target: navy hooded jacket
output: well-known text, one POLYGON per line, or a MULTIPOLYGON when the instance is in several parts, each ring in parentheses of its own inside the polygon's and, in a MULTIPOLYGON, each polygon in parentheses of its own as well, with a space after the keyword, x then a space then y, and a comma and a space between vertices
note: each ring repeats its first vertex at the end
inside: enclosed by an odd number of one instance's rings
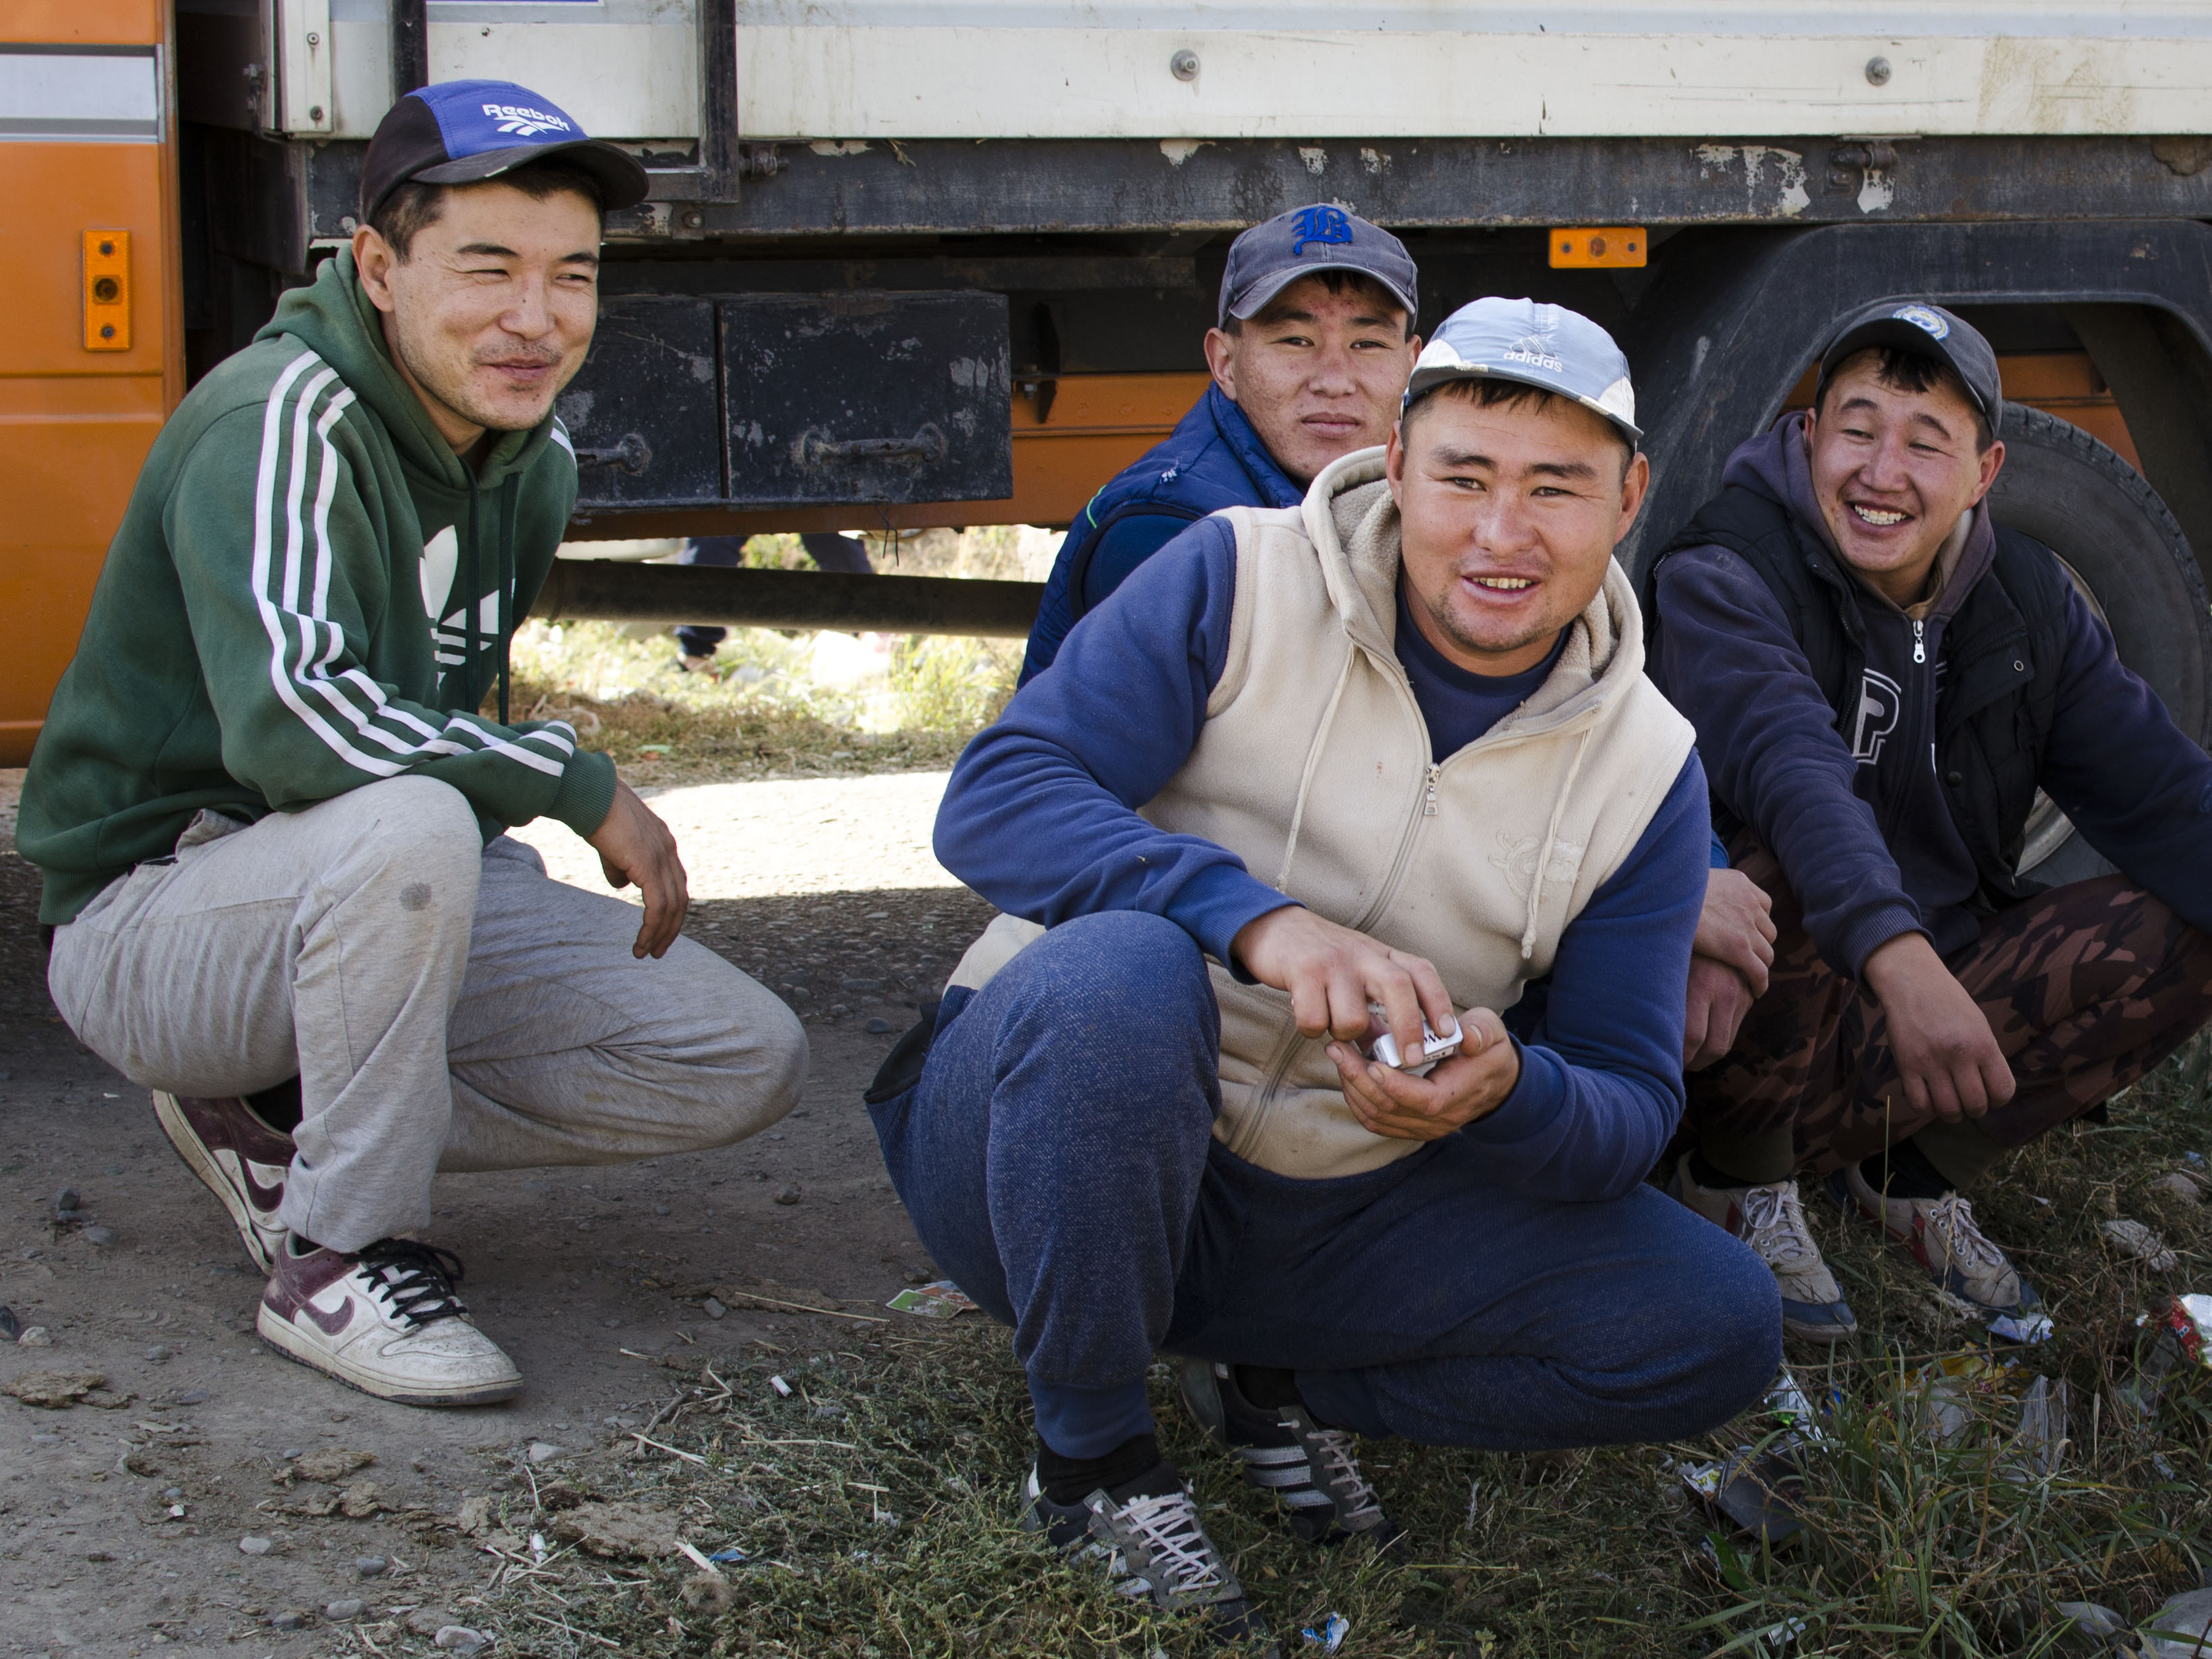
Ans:
POLYGON ((1283 471, 1235 402, 1212 385, 1168 437, 1115 477, 1094 496, 1064 541, 1047 583, 1018 682, 1024 685, 1052 663, 1070 629, 1115 591, 1127 576, 1191 523, 1231 506, 1290 507, 1302 501, 1305 489, 1283 471))
MULTIPOLYGON (((1658 684, 1695 726, 1716 801, 1776 854, 1816 948, 1835 970, 1857 977, 1874 949, 1904 933, 1921 931, 1947 956, 1979 935, 1972 868, 1935 771, 1929 737, 1939 729, 1947 661, 1945 623, 1990 568, 1992 539, 1986 507, 1978 509, 1957 566, 1921 629, 1869 589, 1863 604, 1869 673, 1896 693, 1876 729, 1844 736, 1775 594, 1741 556, 1717 545, 1674 550, 1657 569, 1658 647, 1650 669, 1658 684)), ((2069 599, 2055 711, 2037 781, 2100 854, 2197 927, 2212 925, 2212 759, 2177 727, 2156 694, 2118 659, 2110 633, 2076 592, 2069 599)), ((1748 489, 1781 504, 1825 543, 1830 537, 1814 497, 1799 416, 1791 416, 1730 456, 1722 488, 1748 489)))

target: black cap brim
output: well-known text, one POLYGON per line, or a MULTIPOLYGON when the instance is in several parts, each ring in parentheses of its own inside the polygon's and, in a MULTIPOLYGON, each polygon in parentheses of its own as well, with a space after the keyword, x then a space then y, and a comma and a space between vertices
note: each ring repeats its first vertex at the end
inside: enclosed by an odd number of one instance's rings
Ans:
POLYGON ((1820 362, 1815 402, 1819 401, 1837 368, 1854 354, 1869 349, 1893 347, 1911 355, 1941 362, 1953 370, 1981 415, 1994 428, 2002 416, 2001 398, 1993 408, 1990 398, 1976 385, 1976 375, 1947 348, 1946 343, 1911 321, 1893 316, 1870 319, 1841 335, 1825 351, 1820 362))
POLYGON ((1231 317, 1247 322, 1264 309, 1281 291, 1303 278, 1327 270, 1345 270, 1369 278, 1392 296, 1407 313, 1409 326, 1418 320, 1418 299, 1404 291, 1395 281, 1367 265, 1346 261, 1315 261, 1269 274, 1248 285, 1228 306, 1223 321, 1231 317))
POLYGON ((646 170, 635 158, 613 143, 586 138, 567 143, 528 144, 484 152, 424 167, 407 176, 414 181, 439 185, 459 185, 487 181, 530 164, 558 156, 591 175, 600 187, 604 209, 616 211, 635 206, 645 199, 649 185, 646 170))

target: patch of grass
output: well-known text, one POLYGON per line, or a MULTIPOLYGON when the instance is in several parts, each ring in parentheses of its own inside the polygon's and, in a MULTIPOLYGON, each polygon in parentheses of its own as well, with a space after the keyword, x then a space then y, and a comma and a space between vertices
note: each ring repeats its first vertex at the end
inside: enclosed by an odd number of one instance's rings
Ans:
MULTIPOLYGON (((2006 1386, 1968 1394, 1966 1431, 1941 1447, 1923 1430, 1922 1366, 1967 1346, 1972 1333, 1909 1260, 1817 1200, 1815 1224, 1863 1322, 1856 1353, 1792 1361, 1808 1393, 1837 1400, 1826 1443, 1802 1455, 1807 1535, 1762 1548, 1688 1495, 1676 1472, 1779 1431, 1757 1413, 1698 1443, 1522 1457, 1370 1442, 1363 1459, 1408 1538, 1388 1556, 1299 1547, 1187 1423, 1163 1366, 1152 1385, 1164 1446, 1195 1483, 1207 1524, 1297 1659, 1300 1628, 1340 1611, 1352 1620, 1346 1656, 2034 1655, 2057 1650, 2060 1601, 2093 1600, 2139 1621, 2212 1561, 2212 1389, 2201 1371, 2176 1377, 2154 1426, 2131 1426, 2109 1392, 2134 1362, 2137 1316, 2206 1278, 2212 1210, 2148 1187, 2212 1143, 2205 1085, 2212 1050, 2201 1042, 2115 1104, 2110 1125, 2082 1123, 2049 1136, 2003 1166, 1983 1206, 1987 1224, 2043 1291, 2058 1334, 2043 1347, 1998 1351, 2017 1366, 2006 1386), (2055 1471, 2021 1477, 2012 1448, 2017 1382, 2035 1373, 2067 1380, 2074 1396, 2069 1444, 2055 1471), (2115 1253, 2096 1230, 2116 1212, 2156 1227, 2184 1265, 2164 1275, 2115 1253)), ((653 1437, 704 1463, 647 1451, 601 1477, 599 1496, 641 1498, 675 1511, 699 1548, 743 1547, 719 1607, 683 1561, 616 1565, 563 1554, 530 1574, 507 1571, 490 1601, 518 1650, 544 1654, 894 1656, 1193 1654, 1206 1650, 1194 1631, 1121 1601, 1089 1565, 1056 1560, 1018 1531, 1017 1492, 1030 1454, 1027 1398, 1004 1334, 969 1319, 951 1329, 915 1322, 841 1331, 821 1355, 734 1357, 689 1374, 653 1437), (785 1401, 766 1382, 774 1370, 796 1388, 785 1401)), ((518 1536, 538 1524, 520 1475, 505 1500, 518 1536)))
POLYGON ((584 747, 609 753, 633 782, 646 786, 716 780, 941 769, 949 767, 968 740, 1004 708, 1020 663, 1018 642, 917 636, 890 643, 881 672, 846 684, 823 675, 815 635, 732 629, 707 673, 681 670, 672 633, 588 621, 553 626, 534 620, 518 631, 512 656, 511 708, 516 719, 565 719, 575 726, 584 747))

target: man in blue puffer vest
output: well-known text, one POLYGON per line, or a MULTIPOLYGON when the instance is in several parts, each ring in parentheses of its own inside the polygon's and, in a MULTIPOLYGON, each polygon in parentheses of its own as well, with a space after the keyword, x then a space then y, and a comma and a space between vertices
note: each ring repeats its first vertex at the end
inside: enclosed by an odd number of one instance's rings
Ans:
POLYGON ((1069 629, 1146 559, 1190 524, 1226 507, 1295 507, 1314 476, 1340 457, 1387 441, 1420 343, 1415 336, 1417 267, 1396 236, 1340 208, 1320 204, 1294 209, 1243 232, 1232 245, 1220 292, 1218 326, 1207 331, 1204 347, 1214 384, 1166 440, 1106 483, 1072 528, 1052 568, 1021 674, 1024 684, 1051 664, 1069 629))

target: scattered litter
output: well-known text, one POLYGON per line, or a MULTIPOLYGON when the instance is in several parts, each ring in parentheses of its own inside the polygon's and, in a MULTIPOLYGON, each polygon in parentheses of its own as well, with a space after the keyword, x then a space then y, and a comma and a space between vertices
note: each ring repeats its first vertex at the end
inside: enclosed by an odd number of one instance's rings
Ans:
POLYGON ((2154 1468, 2162 1479, 2170 1482, 2177 1480, 2178 1476, 2171 1462, 2162 1454, 2154 1453, 2151 1460, 2154 1468))
POLYGON ((1807 1443, 1825 1443, 1827 1437, 1820 1425, 1830 1419, 1843 1400, 1841 1390, 1832 1387, 1816 1408, 1787 1366, 1783 1368, 1764 1401, 1765 1411, 1807 1443))
POLYGON ((719 1320, 726 1317, 728 1310, 725 1304, 710 1295, 702 1303, 702 1310, 709 1319, 719 1320))
POLYGON ((1803 1482, 1792 1455, 1801 1442, 1788 1437, 1764 1452, 1744 1447, 1723 1462, 1679 1466, 1676 1474, 1696 1497, 1713 1506, 1747 1532, 1760 1535, 1771 1543, 1779 1543, 1802 1528, 1798 1506, 1803 1482))
POLYGON ((556 1536, 597 1556, 653 1558, 678 1552, 677 1518, 668 1512, 635 1503, 593 1501, 560 1513, 549 1523, 556 1536))
POLYGON ((2094 1638, 2106 1640, 2127 1635, 2129 1627, 2123 1616, 2100 1604, 2083 1601, 2067 1601, 2056 1604, 2056 1611, 2071 1622, 2076 1630, 2094 1638))
POLYGON ((2157 1325, 2157 1333, 2148 1351, 2142 1354, 2135 1373, 2115 1389, 2117 1397, 2147 1417, 2156 1414, 2159 1398, 2169 1376, 2179 1367, 2209 1364, 2205 1339, 2207 1325, 2212 1325, 2212 1295, 2185 1294, 2172 1297, 2157 1325))
POLYGON ((1470 1490, 1465 1524, 1470 1528, 1476 1523, 1480 1513, 1479 1493, 1479 1482, 1470 1480, 1470 1490))
POLYGON ((42 1347, 52 1346, 52 1337, 46 1327, 34 1325, 23 1329, 16 1340, 18 1345, 27 1347, 42 1347))
POLYGON ((1346 1639, 1351 1627, 1349 1620, 1340 1613, 1333 1612, 1317 1626, 1307 1626, 1301 1632, 1305 1643, 1321 1647, 1323 1655, 1334 1655, 1339 1652, 1346 1639))
POLYGON ((1771 1544, 1780 1543, 1803 1529, 1801 1505, 1804 1482, 1794 1460, 1794 1446, 1759 1451, 1739 1451, 1723 1469, 1719 1492, 1714 1502, 1722 1511, 1745 1530, 1771 1544))
POLYGON ((2196 1165, 2205 1165, 2206 1160, 2203 1154, 2195 1151, 2185 1152, 2184 1155, 2186 1161, 2196 1165))
POLYGON ((16 1398, 26 1405, 51 1409, 64 1409, 99 1391, 105 1393, 106 1376, 90 1371, 57 1371, 42 1370, 26 1372, 9 1382, 1 1391, 16 1398))
POLYGON ((2033 1346, 2048 1340, 2053 1334, 2053 1322, 2047 1315, 2039 1312, 1993 1316, 1988 1320, 1988 1328, 1998 1340, 2024 1346, 2033 1346))
POLYGON ((2154 1271, 2168 1272, 2179 1266, 2177 1255, 2166 1248, 2159 1235, 2138 1221, 2124 1218, 2108 1220, 2100 1224, 2100 1231, 2124 1254, 2141 1260, 2154 1271))
POLYGON ((770 1386, 780 1398, 791 1398, 794 1391, 789 1383, 780 1375, 772 1375, 769 1379, 770 1386))
POLYGON ((1778 1654, 1801 1642, 1809 1627, 1807 1620, 1800 1617, 1790 1617, 1759 1632, 1759 1639, 1765 1648, 1778 1654))
POLYGON ((240 1538, 238 1549, 249 1555, 260 1556, 270 1553, 273 1547, 270 1539, 250 1535, 240 1538))
POLYGON ((2021 1398, 2019 1429, 2006 1446, 2008 1455, 1998 1468, 2002 1476, 2018 1484, 2055 1472, 2064 1453, 2070 1407, 2070 1392, 2068 1382, 2038 1376, 2021 1398))
POLYGON ((951 1318, 975 1309, 978 1305, 948 1279, 901 1291, 885 1304, 889 1309, 928 1318, 951 1318))
POLYGON ((2176 1595, 2154 1611, 2139 1627, 2144 1639, 2137 1650, 2147 1659, 2184 1659, 2184 1656, 2196 1656, 2207 1650, 2206 1637, 2212 1636, 2212 1590, 2201 1589, 2176 1595))
POLYGON ((747 1559, 746 1553, 741 1549, 731 1547, 713 1553, 706 1558, 709 1562, 719 1565, 741 1562, 747 1559))
POLYGON ((705 1573, 718 1577, 722 1576, 712 1559, 689 1542, 679 1538, 676 1541, 676 1548, 705 1573))

